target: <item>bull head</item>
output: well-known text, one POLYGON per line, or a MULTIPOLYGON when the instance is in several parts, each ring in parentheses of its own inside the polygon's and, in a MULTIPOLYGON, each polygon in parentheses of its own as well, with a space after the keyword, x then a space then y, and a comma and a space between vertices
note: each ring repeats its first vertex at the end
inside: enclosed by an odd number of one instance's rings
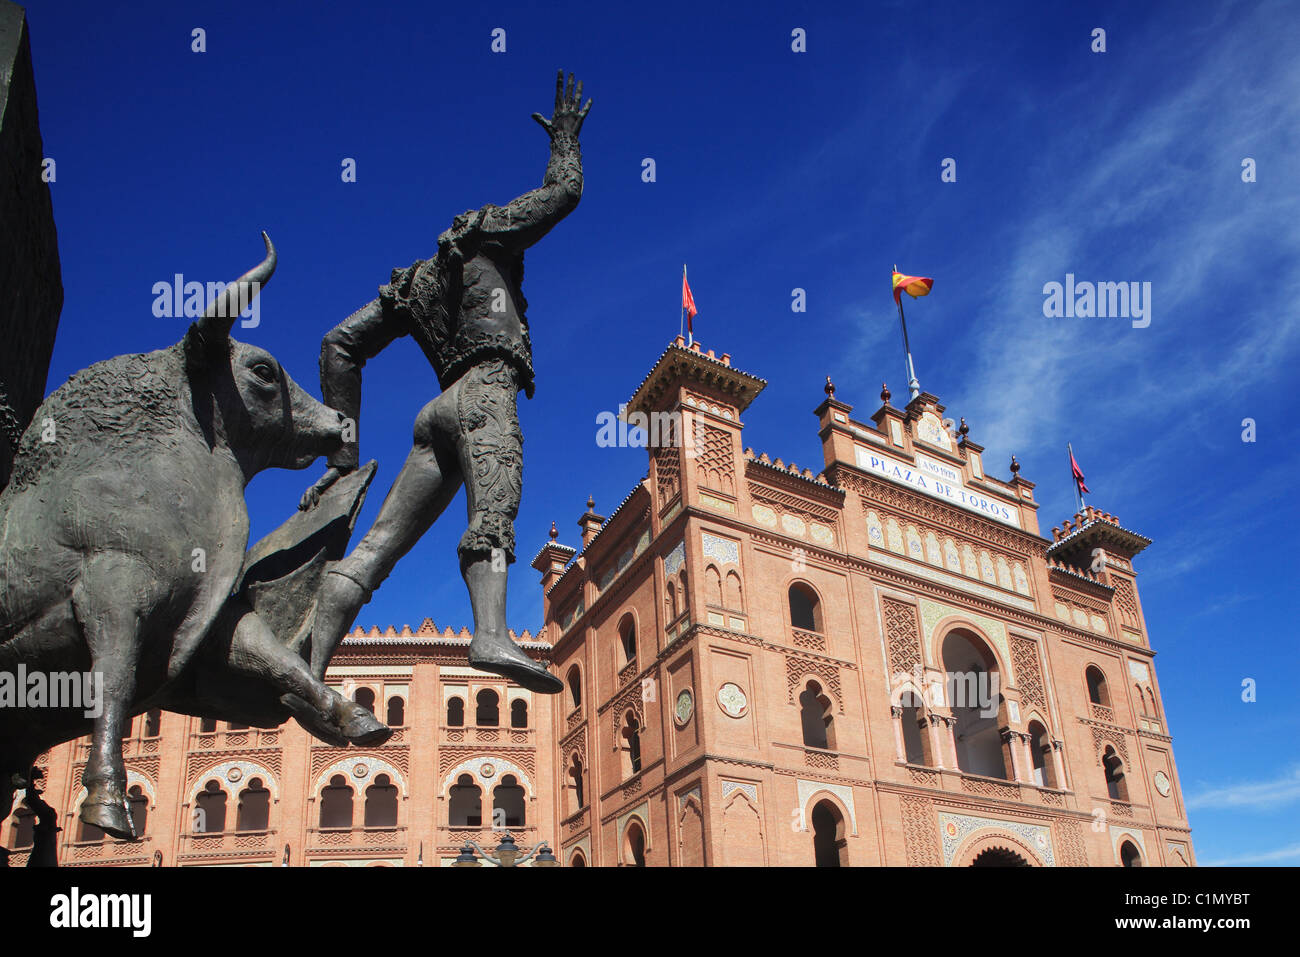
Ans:
POLYGON ((303 469, 321 455, 332 453, 341 445, 343 416, 312 397, 292 380, 272 355, 258 347, 230 338, 234 320, 248 305, 276 269, 277 255, 269 236, 262 232, 267 254, 261 263, 228 285, 186 332, 184 346, 195 413, 210 445, 224 444, 239 461, 247 479, 267 467, 303 469))

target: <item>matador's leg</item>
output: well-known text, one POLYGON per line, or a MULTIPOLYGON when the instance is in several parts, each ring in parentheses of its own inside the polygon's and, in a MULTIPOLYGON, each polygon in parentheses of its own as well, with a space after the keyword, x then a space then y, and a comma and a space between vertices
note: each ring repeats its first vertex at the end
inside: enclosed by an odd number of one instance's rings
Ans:
POLYGON ((469 651, 469 665, 499 674, 530 690, 550 694, 561 692, 563 683, 518 648, 510 637, 505 623, 508 565, 515 560, 513 522, 518 512, 522 483, 522 440, 516 409, 518 386, 514 370, 501 359, 482 363, 467 372, 456 384, 460 432, 457 449, 467 492, 468 527, 458 548, 461 570, 469 591, 474 618, 474 635, 469 651))
POLYGON ((425 406, 416 418, 413 447, 382 506, 375 523, 351 554, 331 569, 321 587, 311 636, 311 671, 321 679, 338 644, 352 625, 358 612, 397 563, 411 549, 449 504, 461 485, 460 465, 450 437, 456 432, 455 386, 425 406))

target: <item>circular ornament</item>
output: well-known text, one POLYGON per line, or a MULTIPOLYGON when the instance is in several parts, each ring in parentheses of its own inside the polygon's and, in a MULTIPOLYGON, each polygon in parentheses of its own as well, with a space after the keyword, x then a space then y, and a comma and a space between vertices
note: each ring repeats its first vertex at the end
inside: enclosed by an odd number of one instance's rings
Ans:
POLYGON ((945 833, 950 838, 955 838, 957 835, 958 829, 955 823, 951 821, 945 822, 945 833))
POLYGON ((485 762, 480 765, 480 774, 485 779, 493 777, 495 774, 495 768, 493 764, 485 762))
POLYGON ((725 714, 733 718, 739 718, 745 714, 748 704, 747 697, 742 689, 736 683, 728 682, 720 686, 717 696, 718 704, 725 714))
POLYGON ((242 776, 242 770, 238 767, 232 767, 227 772, 226 777, 229 782, 235 783, 241 780, 242 776))
POLYGON ((683 689, 677 697, 674 709, 674 716, 675 722, 679 728, 686 726, 692 716, 694 704, 691 689, 683 689))
POLYGON ((1157 770, 1153 777, 1155 787, 1161 796, 1168 797, 1171 791, 1171 784, 1167 775, 1162 770, 1157 770))
POLYGON ((353 765, 352 772, 353 778, 362 779, 369 775, 369 768, 364 762, 359 762, 353 765))

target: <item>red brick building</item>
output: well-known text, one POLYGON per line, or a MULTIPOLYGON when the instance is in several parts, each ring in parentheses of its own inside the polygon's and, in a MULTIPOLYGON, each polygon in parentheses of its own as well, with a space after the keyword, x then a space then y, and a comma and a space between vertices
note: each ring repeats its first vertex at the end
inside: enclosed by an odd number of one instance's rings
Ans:
MULTIPOLYGON (((162 865, 329 866, 437 866, 451 861, 468 839, 490 850, 498 843, 494 820, 528 848, 553 834, 550 700, 466 666, 469 632, 438 631, 428 619, 418 629, 356 630, 343 640, 326 675, 328 685, 369 706, 396 731, 384 746, 336 748, 321 743, 292 721, 275 730, 260 730, 163 712, 137 716, 123 745, 132 810, 144 839, 133 844, 109 838, 77 820, 89 737, 53 749, 39 761, 45 773, 44 799, 61 813, 60 866, 153 864, 160 853, 162 865)), ((0 836, 3 847, 14 848, 10 866, 25 864, 32 824, 19 799, 0 836)), ((547 645, 511 634, 532 655, 545 656, 547 645)))
MULTIPOLYGON (((564 865, 1188 865, 1194 854, 1132 564, 1149 541, 1091 506, 1042 537, 1030 481, 992 477, 966 429, 951 430, 937 398, 923 392, 901 409, 884 400, 866 423, 831 388, 815 412, 825 462, 817 473, 745 448, 741 417, 766 383, 679 339, 664 352, 627 405, 626 418, 650 431, 648 472, 606 520, 588 503, 579 551, 551 537, 534 559, 545 595, 545 626, 521 642, 566 681, 561 696, 536 696, 464 665, 469 636, 432 628, 356 632, 345 640, 326 677, 351 697, 371 703, 399 731, 384 747, 337 749, 315 742, 292 722, 275 731, 222 727, 171 714, 138 717, 125 747, 135 810, 147 818, 142 843, 105 842, 76 823, 85 740, 45 755, 48 802, 64 811, 60 861, 66 864, 183 864, 402 865, 449 863, 467 837, 490 847, 494 817, 526 847, 547 840, 564 865)), ((21 816, 6 820, 0 838, 21 864, 30 829, 21 816)))
POLYGON ((1031 482, 994 478, 965 428, 950 434, 937 398, 923 392, 901 409, 884 400, 868 422, 855 421, 828 381, 826 399, 815 409, 825 466, 815 473, 745 448, 741 417, 766 383, 679 339, 664 352, 626 406, 625 418, 661 436, 674 416, 682 423, 682 441, 650 443, 648 472, 607 520, 587 511, 580 552, 552 540, 535 558, 546 592, 544 637, 568 689, 555 713, 557 842, 564 865, 717 865, 1192 864, 1193 851, 1131 561, 1150 542, 1092 507, 1041 538, 1031 482))

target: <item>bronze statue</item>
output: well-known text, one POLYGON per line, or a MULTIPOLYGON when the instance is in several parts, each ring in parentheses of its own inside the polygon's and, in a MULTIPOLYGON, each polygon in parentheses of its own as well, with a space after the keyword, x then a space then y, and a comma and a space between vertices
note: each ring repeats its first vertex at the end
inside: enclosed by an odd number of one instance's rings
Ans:
MULTIPOLYGON (((553 117, 532 116, 549 134, 551 151, 543 185, 501 207, 487 205, 455 217, 452 227, 439 236, 436 256, 395 271, 377 296, 325 336, 320 361, 324 400, 355 423, 360 416, 362 365, 399 337, 412 335, 431 362, 443 391, 423 408, 415 420, 413 446, 372 528, 349 556, 325 573, 311 634, 311 669, 320 678, 339 642, 380 583, 442 513, 463 483, 467 490, 468 527, 458 547, 461 572, 469 590, 475 625, 468 662, 540 693, 559 693, 563 683, 517 648, 509 638, 505 620, 507 565, 515 560, 513 523, 521 496, 522 442, 516 407, 518 390, 533 395, 531 350, 522 289, 524 252, 577 206, 583 187, 578 135, 592 103, 581 104, 582 84, 559 72, 553 117)), ((329 457, 329 470, 303 496, 301 508, 311 509, 320 493, 358 465, 358 445, 352 441, 329 457)))

